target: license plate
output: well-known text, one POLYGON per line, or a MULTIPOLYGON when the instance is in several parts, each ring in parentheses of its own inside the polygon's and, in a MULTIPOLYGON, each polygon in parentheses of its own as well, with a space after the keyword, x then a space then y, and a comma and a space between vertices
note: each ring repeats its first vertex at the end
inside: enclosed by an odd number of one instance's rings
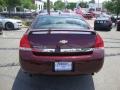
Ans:
POLYGON ((100 23, 105 23, 102 21, 100 21, 100 23))
POLYGON ((55 62, 54 65, 54 70, 57 71, 72 71, 73 66, 72 63, 73 62, 55 62))

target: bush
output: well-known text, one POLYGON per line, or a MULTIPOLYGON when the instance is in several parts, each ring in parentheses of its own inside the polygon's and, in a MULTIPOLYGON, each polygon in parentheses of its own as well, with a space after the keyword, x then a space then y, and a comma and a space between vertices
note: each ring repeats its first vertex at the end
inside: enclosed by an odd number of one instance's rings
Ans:
POLYGON ((23 25, 26 26, 30 26, 32 22, 30 21, 23 21, 23 25))

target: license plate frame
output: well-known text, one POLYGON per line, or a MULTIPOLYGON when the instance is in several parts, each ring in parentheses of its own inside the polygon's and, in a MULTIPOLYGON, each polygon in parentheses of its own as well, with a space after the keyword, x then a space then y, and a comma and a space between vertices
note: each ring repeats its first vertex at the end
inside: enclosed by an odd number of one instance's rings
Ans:
POLYGON ((69 72, 73 71, 73 62, 66 62, 61 61, 57 62, 54 62, 53 68, 54 72, 69 72))

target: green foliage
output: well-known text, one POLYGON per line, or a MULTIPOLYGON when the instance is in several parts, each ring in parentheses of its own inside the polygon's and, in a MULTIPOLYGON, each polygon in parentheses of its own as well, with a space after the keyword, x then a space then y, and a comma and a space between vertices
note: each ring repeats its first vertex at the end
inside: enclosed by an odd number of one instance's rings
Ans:
POLYGON ((33 0, 0 0, 0 6, 4 6, 9 8, 7 9, 10 9, 17 6, 20 6, 24 8, 31 9, 35 9, 36 7, 33 2, 33 0))
POLYGON ((34 5, 32 0, 21 0, 21 6, 24 8, 31 9, 35 9, 36 8, 35 3, 34 5))
POLYGON ((110 12, 114 13, 118 16, 120 13, 120 0, 113 0, 109 1, 105 1, 103 4, 104 8, 105 8, 110 12))
POLYGON ((114 6, 112 2, 110 1, 105 1, 103 4, 104 8, 105 8, 110 12, 114 12, 114 7, 112 6, 114 6))
POLYGON ((0 0, 0 6, 5 6, 5 1, 4 0, 0 0))
POLYGON ((83 8, 88 8, 88 3, 86 2, 81 1, 79 4, 80 7, 83 8))
POLYGON ((55 2, 54 5, 54 9, 57 10, 61 10, 65 9, 65 3, 60 0, 59 0, 55 2))
POLYGON ((68 9, 72 9, 73 11, 76 6, 76 3, 67 3, 69 4, 65 7, 68 9))
POLYGON ((13 7, 21 5, 21 0, 4 0, 5 3, 8 8, 13 8, 13 7))
MULTIPOLYGON (((53 2, 50 1, 50 9, 54 8, 53 2)), ((44 9, 47 9, 47 3, 45 1, 44 5, 44 9)))

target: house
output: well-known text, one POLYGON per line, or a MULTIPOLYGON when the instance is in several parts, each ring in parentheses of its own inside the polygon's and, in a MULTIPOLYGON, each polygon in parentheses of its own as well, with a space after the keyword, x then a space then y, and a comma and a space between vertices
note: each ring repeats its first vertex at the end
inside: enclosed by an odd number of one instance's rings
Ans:
POLYGON ((36 7, 36 12, 39 12, 43 10, 44 8, 44 2, 41 0, 33 0, 33 1, 35 4, 37 8, 36 7))

